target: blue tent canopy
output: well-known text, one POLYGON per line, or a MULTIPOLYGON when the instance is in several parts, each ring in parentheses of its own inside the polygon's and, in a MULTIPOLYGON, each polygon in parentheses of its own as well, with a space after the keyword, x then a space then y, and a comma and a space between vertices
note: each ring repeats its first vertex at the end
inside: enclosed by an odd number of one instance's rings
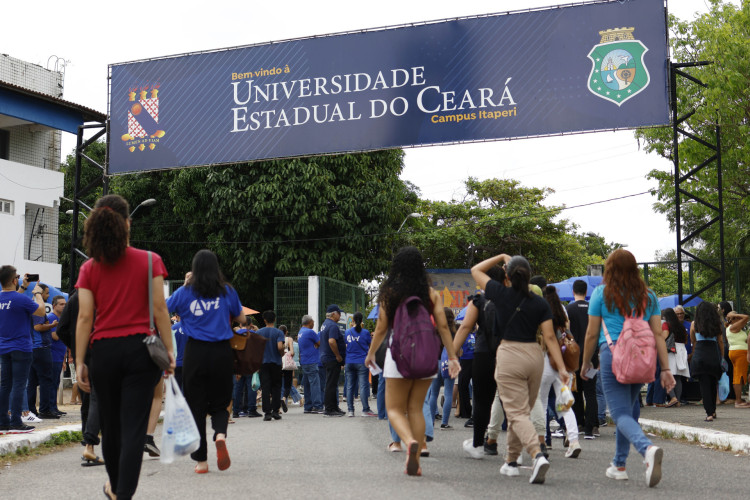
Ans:
MULTIPOLYGON (((660 309, 672 308, 676 307, 679 303, 678 294, 675 294, 659 298, 658 301, 660 309)), ((700 297, 696 297, 688 301, 686 300, 691 296, 683 294, 682 296, 683 300, 688 302, 682 305, 685 307, 694 307, 703 301, 700 297)))
POLYGON ((377 319, 379 315, 379 304, 376 304, 375 306, 368 316, 367 319, 377 319))

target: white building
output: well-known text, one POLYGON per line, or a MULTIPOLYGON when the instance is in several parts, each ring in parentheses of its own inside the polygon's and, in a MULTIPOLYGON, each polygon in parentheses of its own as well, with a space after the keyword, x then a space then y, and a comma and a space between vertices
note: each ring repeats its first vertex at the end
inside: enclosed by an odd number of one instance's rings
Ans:
POLYGON ((60 147, 61 131, 77 134, 78 126, 87 121, 105 121, 106 115, 63 100, 63 73, 0 54, 0 265, 13 265, 21 273, 39 274, 41 281, 57 287, 61 285, 61 266, 58 262, 58 224, 60 199, 63 195, 64 175, 59 171, 61 156, 60 147))

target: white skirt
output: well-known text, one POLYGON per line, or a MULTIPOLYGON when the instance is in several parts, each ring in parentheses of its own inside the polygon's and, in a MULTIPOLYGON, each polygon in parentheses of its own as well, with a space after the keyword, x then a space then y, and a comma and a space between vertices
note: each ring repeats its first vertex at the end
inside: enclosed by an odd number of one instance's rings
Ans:
POLYGON ((668 353, 669 366, 673 376, 679 376, 690 377, 689 366, 687 360, 687 352, 684 344, 680 343, 675 343, 676 353, 668 353))
MULTIPOLYGON (((384 368, 384 372, 383 374, 385 378, 404 378, 398 370, 397 366, 395 362, 392 357, 390 347, 389 347, 386 352, 384 368)), ((437 377, 438 364, 436 359, 436 373, 430 377, 425 377, 423 380, 433 379, 437 377)))

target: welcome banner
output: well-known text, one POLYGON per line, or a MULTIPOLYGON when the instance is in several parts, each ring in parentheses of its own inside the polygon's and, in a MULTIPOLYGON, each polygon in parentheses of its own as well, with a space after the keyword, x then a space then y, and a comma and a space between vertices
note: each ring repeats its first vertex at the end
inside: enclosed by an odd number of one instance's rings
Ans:
POLYGON ((662 0, 614 0, 534 11, 492 15, 273 43, 111 65, 108 174, 114 174, 201 165, 224 164, 267 159, 445 143, 492 140, 598 130, 669 124, 665 9, 662 0))

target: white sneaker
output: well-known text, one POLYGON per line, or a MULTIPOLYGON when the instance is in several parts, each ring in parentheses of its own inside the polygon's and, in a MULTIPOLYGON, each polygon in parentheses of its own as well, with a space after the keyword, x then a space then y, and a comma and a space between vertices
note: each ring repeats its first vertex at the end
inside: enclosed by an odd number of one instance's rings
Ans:
POLYGON ((529 480, 529 483, 534 484, 543 484, 545 480, 546 473, 549 468, 549 463, 547 459, 542 455, 535 459, 533 463, 532 474, 529 480))
POLYGON ((348 413, 348 417, 355 417, 355 412, 353 411, 349 411, 348 413))
POLYGON ((559 429, 551 433, 551 437, 558 438, 563 438, 565 437, 565 433, 561 430, 563 429, 559 429))
POLYGON ((33 412, 29 411, 27 415, 23 416, 22 417, 22 422, 27 423, 40 423, 44 420, 40 418, 33 413, 33 412))
POLYGON ((519 476, 520 475, 518 466, 512 466, 507 463, 504 463, 501 467, 499 471, 501 475, 505 475, 511 477, 519 476))
POLYGON ((568 448, 565 454, 565 458, 576 458, 580 455, 581 451, 581 447, 579 443, 576 441, 571 444, 568 448))
POLYGON ((479 447, 473 447, 473 439, 468 439, 463 442, 463 449, 468 457, 476 459, 482 459, 484 456, 484 451, 483 446, 479 447))
POLYGON ((649 487, 655 487, 660 481, 662 473, 661 470, 661 464, 663 457, 663 449, 657 446, 651 445, 646 452, 644 462, 647 466, 646 473, 646 482, 649 487))
POLYGON ((616 467, 612 462, 610 466, 606 471, 606 476, 613 479, 618 480, 629 480, 628 475, 624 467, 620 468, 616 467))

